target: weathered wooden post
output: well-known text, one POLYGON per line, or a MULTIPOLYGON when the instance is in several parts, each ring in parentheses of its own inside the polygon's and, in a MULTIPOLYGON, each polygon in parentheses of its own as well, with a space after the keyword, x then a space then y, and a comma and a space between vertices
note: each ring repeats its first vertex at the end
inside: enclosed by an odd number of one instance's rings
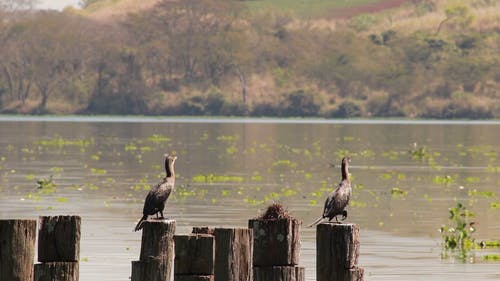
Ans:
POLYGON ((207 234, 191 234, 189 235, 178 235, 174 236, 175 246, 174 279, 176 281, 214 281, 215 249, 215 240, 213 235, 207 234))
POLYGON ((35 264, 34 271, 35 281, 50 281, 54 280, 63 281, 79 281, 79 265, 81 226, 81 218, 78 216, 43 216, 38 220, 40 221, 38 239, 38 261, 42 263, 35 264))
POLYGON ((175 228, 175 220, 149 220, 144 222, 144 226, 142 230, 140 261, 132 261, 131 281, 173 281, 174 270, 173 270, 175 250, 174 242, 175 228))
POLYGON ((216 249, 215 256, 215 266, 214 271, 215 277, 215 281, 252 281, 252 259, 253 241, 251 229, 235 228, 215 228, 214 232, 216 249))
POLYGON ((249 226, 253 231, 254 244, 253 257, 253 272, 255 281, 301 281, 305 280, 305 271, 304 267, 298 267, 300 252, 300 237, 299 233, 300 229, 301 221, 291 217, 279 203, 273 203, 268 209, 264 215, 259 218, 249 220, 249 226))
POLYGON ((36 220, 0 220, 0 280, 19 281, 29 281, 33 280, 33 265, 35 249, 36 229, 36 220))
POLYGON ((364 276, 364 269, 357 267, 359 252, 359 226, 354 224, 322 223, 317 226, 317 260, 317 281, 362 281, 364 276))

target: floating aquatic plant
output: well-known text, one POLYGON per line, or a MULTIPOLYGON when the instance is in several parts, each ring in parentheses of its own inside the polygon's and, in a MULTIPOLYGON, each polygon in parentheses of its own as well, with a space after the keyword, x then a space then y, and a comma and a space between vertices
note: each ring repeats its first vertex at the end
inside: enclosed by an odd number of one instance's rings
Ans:
POLYGON ((394 151, 386 151, 388 152, 383 152, 382 155, 383 157, 388 158, 391 160, 397 160, 399 156, 401 153, 402 152, 394 151))
POLYGON ((230 142, 235 141, 239 139, 239 136, 237 135, 232 136, 230 135, 221 135, 223 136, 218 136, 217 139, 219 141, 223 141, 230 142))
POLYGON ((449 209, 449 219, 450 225, 443 225, 440 229, 441 236, 443 240, 443 248, 442 257, 449 257, 449 253, 463 261, 466 261, 469 257, 473 256, 472 250, 475 248, 475 238, 472 236, 475 231, 475 222, 469 220, 474 217, 474 213, 468 210, 460 201, 455 207, 449 209))
POLYGON ((500 240, 488 240, 484 241, 482 241, 478 244, 483 248, 500 248, 500 240))
POLYGON ((64 203, 68 202, 68 198, 64 197, 60 197, 56 198, 56 201, 59 203, 64 203))
POLYGON ((52 146, 59 147, 68 146, 85 147, 89 146, 93 141, 94 140, 89 140, 79 139, 73 140, 65 139, 59 136, 55 136, 54 138, 46 140, 39 140, 34 142, 34 144, 42 146, 52 146))
POLYGON ((104 169, 95 168, 91 168, 91 173, 94 175, 103 175, 107 173, 108 172, 104 169))
POLYGON ((158 144, 171 141, 171 139, 167 137, 160 134, 154 134, 147 137, 147 140, 156 144, 158 144))
POLYGON ((425 145, 423 146, 418 147, 416 142, 413 145, 413 149, 410 149, 408 152, 412 159, 417 160, 424 160, 424 159, 429 157, 429 155, 430 155, 426 146, 425 145))
POLYGON ((202 183, 207 183, 226 182, 237 182, 235 183, 243 182, 243 177, 239 176, 230 176, 222 175, 208 174, 206 175, 197 175, 193 176, 192 180, 193 182, 202 183))
POLYGON ((401 198, 405 197, 408 193, 408 191, 402 190, 402 189, 398 187, 395 187, 391 189, 391 194, 392 196, 397 198, 401 198))
POLYGON ((64 171, 65 170, 61 167, 59 167, 55 166, 57 167, 52 167, 50 170, 54 173, 60 173, 64 171))
POLYGON ((349 203, 350 206, 356 208, 356 207, 360 207, 363 208, 367 206, 367 203, 365 202, 357 201, 355 200, 351 200, 349 203))
POLYGON ((494 197, 495 195, 495 193, 491 191, 479 191, 476 189, 472 189, 474 190, 469 190, 468 193, 469 196, 480 196, 488 198, 494 197))
POLYGON ((500 261, 500 254, 490 254, 483 256, 483 260, 488 261, 500 261))
POLYGON ((491 202, 490 204, 490 208, 493 209, 500 209, 500 202, 491 202))
POLYGON ((456 181, 456 176, 453 176, 448 175, 444 176, 436 176, 433 178, 433 182, 437 184, 448 184, 452 183, 456 181))
POLYGON ((45 193, 50 193, 54 192, 56 188, 56 184, 53 179, 53 175, 51 175, 47 178, 44 178, 37 180, 36 187, 37 189, 41 189, 42 191, 40 192, 45 193))
POLYGON ((238 148, 237 147, 233 145, 234 146, 230 146, 226 148, 226 149, 227 154, 231 154, 230 155, 234 154, 238 152, 238 148))

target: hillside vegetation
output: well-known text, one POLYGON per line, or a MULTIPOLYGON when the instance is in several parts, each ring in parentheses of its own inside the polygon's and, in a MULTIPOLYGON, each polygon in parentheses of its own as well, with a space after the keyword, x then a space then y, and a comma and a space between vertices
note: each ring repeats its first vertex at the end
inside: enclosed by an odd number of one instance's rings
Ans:
POLYGON ((194 115, 277 116, 304 116, 334 118, 357 117, 480 118, 500 118, 500 2, 492 0, 439 0, 405 1, 399 0, 311 1, 305 6, 299 0, 251 1, 213 0, 149 0, 140 2, 127 0, 86 0, 82 9, 22 13, 3 10, 0 24, 0 112, 7 113, 194 115))

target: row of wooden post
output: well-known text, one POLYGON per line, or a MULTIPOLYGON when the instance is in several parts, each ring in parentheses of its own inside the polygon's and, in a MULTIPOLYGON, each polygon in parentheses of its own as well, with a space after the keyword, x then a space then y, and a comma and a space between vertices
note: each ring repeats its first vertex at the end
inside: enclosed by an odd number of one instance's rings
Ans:
POLYGON ((80 228, 81 220, 79 216, 42 216, 40 220, 38 236, 38 261, 41 263, 34 264, 36 229, 36 220, 0 220, 0 281, 27 281, 31 280, 40 281, 78 281, 79 277, 80 228))
MULTIPOLYGON (((192 234, 182 235, 175 235, 175 220, 161 221, 147 221, 144 225, 141 245, 140 260, 132 262, 131 281, 288 281, 305 281, 305 268, 298 266, 300 253, 300 221, 293 219, 265 220, 260 219, 251 219, 248 228, 194 228, 192 234)), ((317 281, 363 281, 364 270, 357 266, 359 254, 359 227, 353 224, 328 224, 317 225, 317 281)))
MULTIPOLYGON (((143 230, 141 244, 140 260, 132 262, 131 281, 297 281, 303 281, 305 277, 304 268, 298 266, 300 253, 300 222, 293 219, 270 220, 254 219, 249 221, 249 228, 194 228, 193 233, 185 235, 175 235, 175 221, 146 221, 143 230)), ((79 281, 79 272, 80 216, 58 216, 56 217, 40 217, 38 241, 38 264, 33 266, 36 231, 36 220, 0 220, 0 281, 24 281, 28 280, 43 281, 55 280, 62 281, 79 281)), ((357 267, 359 252, 359 227, 353 224, 328 224, 317 225, 317 281, 362 281, 364 272, 362 268, 357 267)))

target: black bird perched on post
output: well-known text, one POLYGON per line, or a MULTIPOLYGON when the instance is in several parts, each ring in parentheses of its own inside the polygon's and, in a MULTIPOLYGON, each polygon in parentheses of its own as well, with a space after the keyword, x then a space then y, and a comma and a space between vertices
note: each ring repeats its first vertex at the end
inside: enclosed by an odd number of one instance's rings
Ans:
POLYGON ((347 212, 345 208, 348 204, 350 200, 352 189, 348 171, 349 163, 351 159, 347 156, 342 159, 341 166, 342 179, 336 189, 331 192, 325 202, 323 214, 316 221, 309 225, 309 227, 316 225, 326 218, 330 221, 334 218, 338 223, 337 215, 343 215, 342 221, 347 218, 347 212))
POLYGON ((137 231, 143 228, 143 221, 147 220, 148 216, 156 214, 158 219, 158 213, 162 214, 161 215, 160 219, 164 219, 163 211, 165 207, 165 204, 170 194, 174 188, 175 182, 174 163, 177 158, 178 157, 167 154, 165 154, 165 163, 166 177, 163 178, 161 182, 151 189, 146 197, 143 209, 143 216, 137 224, 134 230, 137 231))

